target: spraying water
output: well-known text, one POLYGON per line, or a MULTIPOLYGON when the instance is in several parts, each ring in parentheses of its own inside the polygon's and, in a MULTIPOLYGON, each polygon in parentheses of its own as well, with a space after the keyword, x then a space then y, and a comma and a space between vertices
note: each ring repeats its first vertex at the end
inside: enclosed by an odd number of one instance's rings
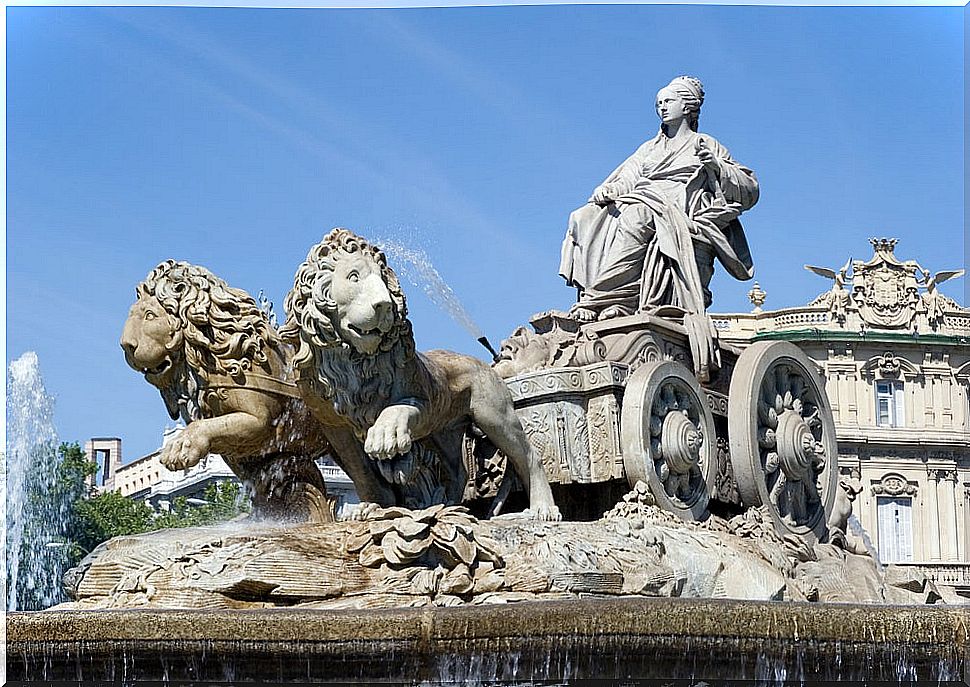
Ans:
POLYGON ((66 505, 48 496, 53 493, 60 461, 57 449, 57 436, 53 421, 54 398, 46 391, 40 372, 37 355, 29 351, 10 364, 7 377, 5 488, 6 525, 5 548, 7 572, 6 606, 9 611, 24 608, 23 599, 31 599, 27 605, 45 607, 57 602, 60 596, 60 580, 65 552, 50 544, 62 544, 66 505))
POLYGON ((454 292, 441 277, 425 251, 419 248, 407 247, 391 239, 380 239, 376 242, 389 257, 395 271, 413 286, 423 291, 430 301, 447 313, 453 320, 476 339, 484 338, 483 333, 465 309, 454 292))

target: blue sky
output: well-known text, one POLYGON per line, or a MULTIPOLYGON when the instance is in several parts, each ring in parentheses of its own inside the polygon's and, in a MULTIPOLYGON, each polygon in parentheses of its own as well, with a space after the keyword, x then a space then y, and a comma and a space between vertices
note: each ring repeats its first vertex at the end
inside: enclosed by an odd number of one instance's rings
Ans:
MULTIPOLYGON (((136 285, 158 261, 171 257, 203 264, 238 288, 266 292, 280 313, 296 267, 327 229, 340 225, 425 250, 477 325, 496 343, 536 311, 569 307, 573 294, 556 274, 566 217, 613 168, 657 130, 653 96, 673 75, 688 73, 703 79, 707 92, 700 125, 760 176, 761 200, 743 219, 769 309, 805 303, 828 285, 802 268, 803 263, 840 267, 847 257, 868 258, 870 236, 898 236, 897 254, 937 271, 964 265, 963 8, 548 6, 390 10, 157 8, 7 8, 7 362, 34 349, 57 402, 56 419, 62 439, 82 442, 91 436, 122 436, 127 461, 155 449, 168 419, 158 394, 125 365, 117 340, 136 285)), ((412 286, 407 293, 419 345, 484 354, 466 331, 412 286)), ((748 310, 747 284, 721 274, 714 281, 715 312, 748 310)), ((965 285, 957 280, 944 289, 966 303, 965 285)))

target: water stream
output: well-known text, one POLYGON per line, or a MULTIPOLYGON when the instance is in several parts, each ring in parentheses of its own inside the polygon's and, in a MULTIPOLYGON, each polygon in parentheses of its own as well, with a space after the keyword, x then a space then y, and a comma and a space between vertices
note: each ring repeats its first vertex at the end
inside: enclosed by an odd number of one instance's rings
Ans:
POLYGON ((431 302, 441 309, 476 340, 483 337, 483 333, 467 311, 453 290, 443 279, 424 249, 409 247, 389 238, 380 238, 376 242, 388 257, 389 263, 398 275, 407 280, 412 286, 421 290, 431 302))
POLYGON ((57 434, 53 422, 54 400, 44 386, 36 353, 28 352, 10 364, 7 376, 5 480, 5 500, 6 608, 10 610, 44 608, 61 600, 60 581, 65 556, 63 534, 66 506, 53 497, 59 463, 57 434))

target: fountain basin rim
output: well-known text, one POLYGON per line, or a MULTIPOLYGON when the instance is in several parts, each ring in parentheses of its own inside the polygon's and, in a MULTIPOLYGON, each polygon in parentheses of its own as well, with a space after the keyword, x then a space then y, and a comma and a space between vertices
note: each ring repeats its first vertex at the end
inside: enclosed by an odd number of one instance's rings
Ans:
POLYGON ((906 606, 743 601, 719 599, 600 598, 447 608, 431 607, 370 610, 327 610, 280 608, 252 610, 217 610, 137 609, 19 612, 6 614, 7 648, 36 643, 78 642, 299 642, 303 643, 354 642, 434 643, 473 639, 512 638, 522 641, 545 637, 597 637, 622 636, 699 638, 726 637, 755 640, 787 639, 869 644, 922 645, 948 645, 970 655, 970 607, 906 606))

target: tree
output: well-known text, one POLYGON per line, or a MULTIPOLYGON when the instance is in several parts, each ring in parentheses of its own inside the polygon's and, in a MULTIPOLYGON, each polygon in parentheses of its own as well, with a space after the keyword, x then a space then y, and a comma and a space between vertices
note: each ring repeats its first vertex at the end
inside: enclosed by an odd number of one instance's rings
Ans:
POLYGON ((69 535, 70 540, 75 544, 74 548, 82 555, 92 550, 99 544, 113 537, 150 531, 156 514, 153 509, 144 502, 131 499, 116 492, 104 492, 92 497, 81 499, 76 503, 73 522, 69 535))
POLYGON ((192 504, 184 497, 176 498, 168 512, 158 512, 143 501, 134 500, 115 492, 105 492, 82 500, 77 504, 70 539, 80 553, 89 552, 101 543, 113 537, 143 533, 162 529, 209 525, 227 521, 249 510, 248 500, 241 498, 240 484, 232 482, 215 482, 206 488, 201 506, 192 504))

